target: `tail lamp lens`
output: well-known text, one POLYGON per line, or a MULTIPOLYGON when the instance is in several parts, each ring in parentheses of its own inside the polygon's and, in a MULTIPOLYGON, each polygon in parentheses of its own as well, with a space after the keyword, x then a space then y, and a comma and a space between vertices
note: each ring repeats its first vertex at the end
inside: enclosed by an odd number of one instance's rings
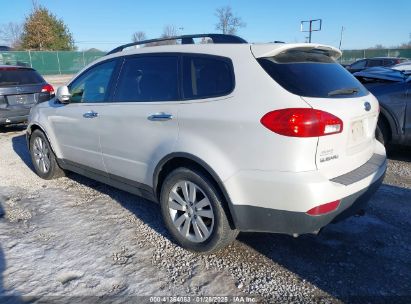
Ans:
POLYGON ((285 109, 277 110, 268 113, 263 116, 260 121, 265 127, 274 132, 281 135, 293 137, 316 137, 340 133, 343 131, 343 123, 341 119, 327 112, 309 108, 289 108, 285 109))
POLYGON ((41 92, 47 92, 51 94, 49 95, 53 95, 54 94, 54 90, 53 86, 49 85, 51 84, 47 84, 43 86, 41 92))

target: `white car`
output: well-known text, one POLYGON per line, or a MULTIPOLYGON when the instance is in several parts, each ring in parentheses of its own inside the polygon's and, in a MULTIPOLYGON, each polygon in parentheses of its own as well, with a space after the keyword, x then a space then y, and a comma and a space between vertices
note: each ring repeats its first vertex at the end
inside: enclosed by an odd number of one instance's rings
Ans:
POLYGON ((86 67, 65 87, 59 87, 55 99, 35 106, 31 111, 27 134, 32 161, 39 176, 46 179, 55 178, 70 170, 160 203, 164 223, 178 243, 189 250, 206 253, 213 252, 230 244, 241 230, 293 234, 316 233, 327 224, 358 212, 381 184, 386 168, 385 148, 374 137, 379 110, 378 102, 351 74, 335 61, 342 54, 337 48, 316 44, 248 44, 239 37, 218 34, 179 36, 183 43, 122 50, 134 44, 123 45, 86 67), (192 44, 192 39, 206 36, 215 44, 192 44))
POLYGON ((411 71, 411 61, 407 61, 400 63, 391 67, 391 69, 393 69, 403 71, 411 71))

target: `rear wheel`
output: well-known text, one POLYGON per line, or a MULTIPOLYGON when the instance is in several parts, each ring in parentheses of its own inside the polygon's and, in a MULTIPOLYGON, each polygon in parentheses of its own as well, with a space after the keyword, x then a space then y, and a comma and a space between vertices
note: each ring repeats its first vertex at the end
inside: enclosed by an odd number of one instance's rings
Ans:
POLYGON ((64 171, 58 166, 55 155, 44 133, 39 130, 35 130, 31 135, 30 140, 30 152, 33 165, 34 165, 35 171, 40 177, 47 180, 56 178, 64 176, 64 171))
POLYGON ((189 250, 200 253, 209 253, 214 252, 228 245, 234 241, 238 233, 238 231, 230 227, 223 205, 223 201, 214 185, 208 177, 199 170, 184 168, 178 168, 169 174, 162 185, 160 199, 162 214, 166 226, 179 245, 189 250))

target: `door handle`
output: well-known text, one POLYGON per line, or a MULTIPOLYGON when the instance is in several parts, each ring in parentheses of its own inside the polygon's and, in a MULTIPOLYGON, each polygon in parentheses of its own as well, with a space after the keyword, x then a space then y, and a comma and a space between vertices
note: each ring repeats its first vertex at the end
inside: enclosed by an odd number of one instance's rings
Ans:
POLYGON ((164 113, 156 113, 149 116, 148 115, 148 120, 153 121, 165 121, 173 119, 173 115, 172 114, 164 113))
POLYGON ((93 118, 98 117, 98 113, 93 111, 89 111, 83 114, 84 119, 85 118, 93 118))

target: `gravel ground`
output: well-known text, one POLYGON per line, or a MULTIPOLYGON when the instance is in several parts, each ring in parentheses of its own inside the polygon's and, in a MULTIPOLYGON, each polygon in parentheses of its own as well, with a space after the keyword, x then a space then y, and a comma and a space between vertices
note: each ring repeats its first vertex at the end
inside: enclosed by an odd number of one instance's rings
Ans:
POLYGON ((192 302, 195 296, 231 296, 253 296, 256 302, 332 303, 351 302, 411 303, 411 179, 411 151, 396 150, 390 154, 389 167, 384 184, 373 197, 365 216, 351 218, 343 222, 327 226, 318 236, 305 235, 295 239, 285 235, 242 233, 234 244, 215 255, 199 256, 188 252, 175 245, 161 222, 159 206, 135 196, 80 176, 74 173, 58 180, 46 181, 37 177, 33 171, 25 140, 23 127, 8 127, 0 129, 0 215, 0 259, 0 302, 25 300, 41 302, 49 299, 67 301, 94 299, 100 301, 128 302, 136 296, 191 296, 192 302))

